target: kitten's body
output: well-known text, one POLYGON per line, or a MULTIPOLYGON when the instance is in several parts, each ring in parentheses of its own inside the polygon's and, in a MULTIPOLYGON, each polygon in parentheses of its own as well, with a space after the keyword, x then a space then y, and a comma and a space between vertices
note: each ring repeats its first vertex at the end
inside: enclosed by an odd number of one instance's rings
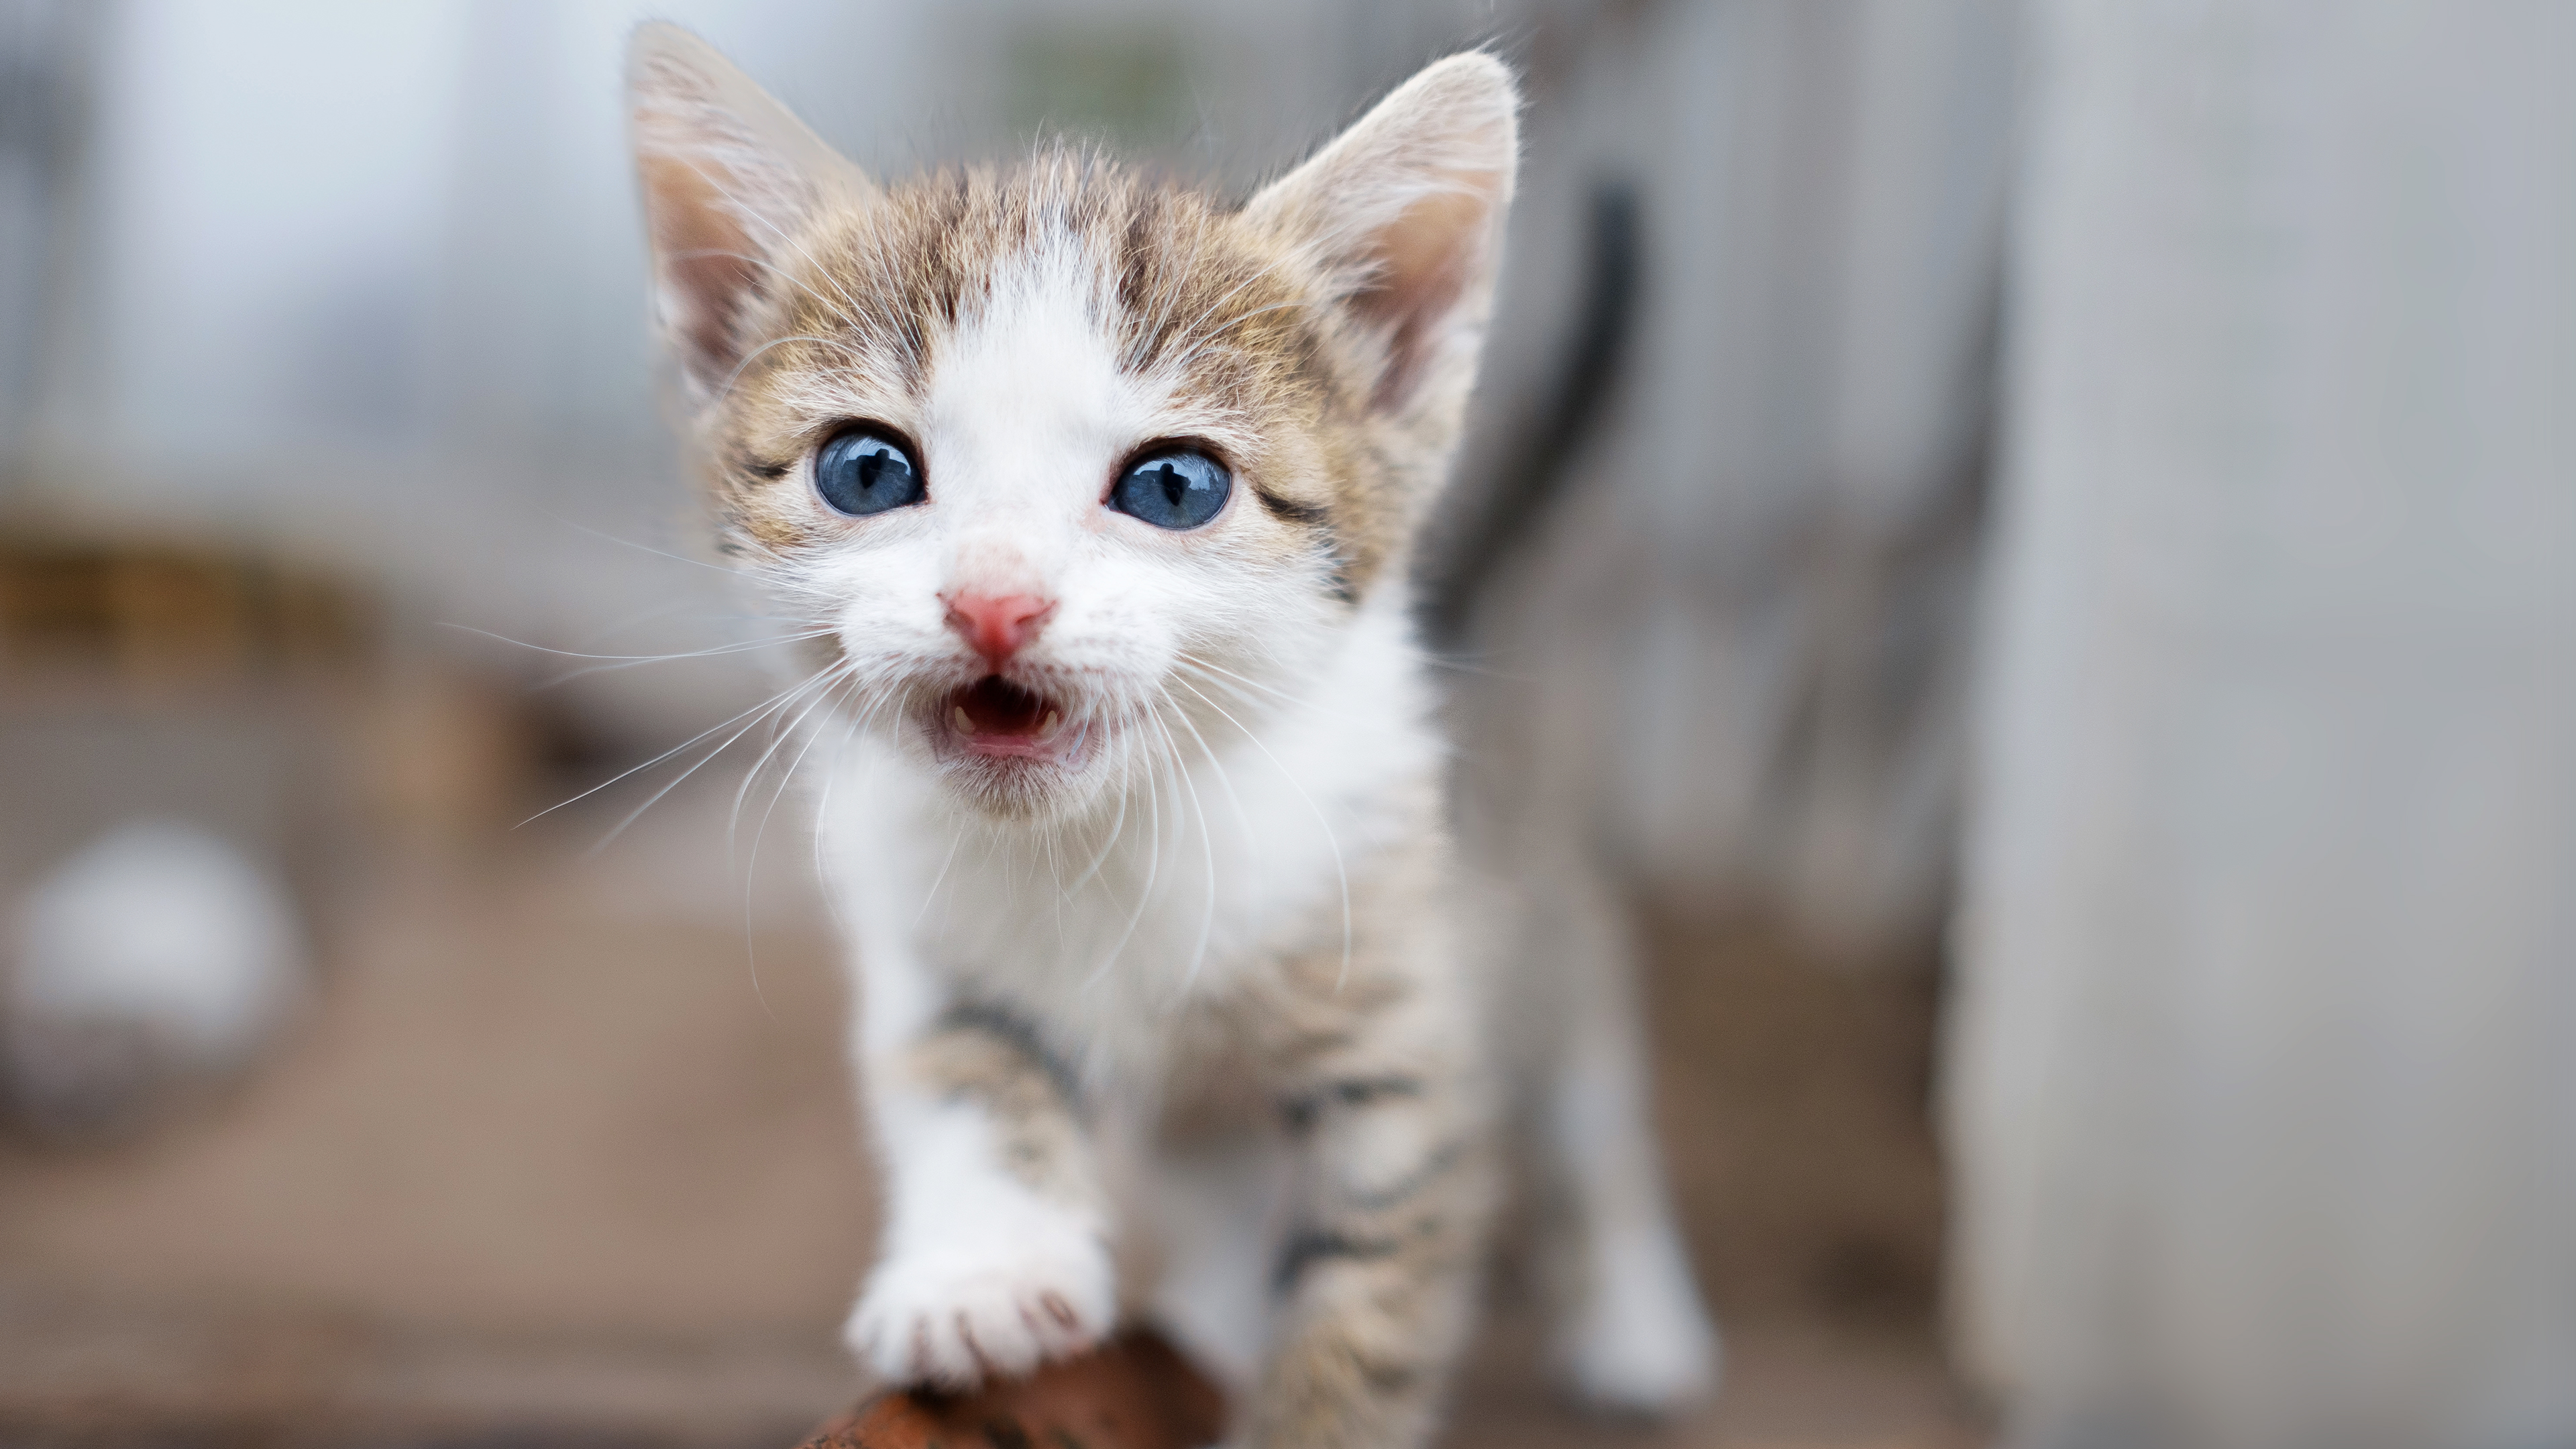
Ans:
MULTIPOLYGON (((1406 617, 1404 555, 1454 444, 1489 303, 1516 144, 1509 75, 1482 55, 1434 65, 1319 156, 1238 211, 1072 154, 878 190, 688 36, 649 26, 636 42, 637 132, 666 321, 688 377, 731 548, 810 631, 812 675, 787 698, 821 785, 822 862, 850 928, 860 1007, 853 1039, 888 1195, 884 1249, 849 1324, 852 1347, 886 1379, 959 1385, 1079 1349, 1129 1313, 1155 1312, 1238 1382, 1242 1437, 1265 1446, 1419 1444, 1470 1318, 1475 1268, 1499 1173, 1496 1126, 1515 1071, 1551 1102, 1579 1229, 1576 1373, 1615 1399, 1669 1399, 1705 1371, 1706 1336, 1679 1272, 1642 1136, 1621 1010, 1574 1009, 1546 1029, 1499 1030, 1490 965, 1509 954, 1463 945, 1431 705, 1406 617), (1137 471, 1172 458, 1232 481, 1212 511, 1182 519, 1120 501, 1137 471), (845 444, 896 491, 882 505, 824 476, 845 444), (1642 1187, 1644 1251, 1600 1231, 1642 1187), (1566 1048, 1606 1019, 1613 1049, 1606 1077, 1566 1048)), ((1180 474, 1162 467, 1165 504, 1181 508, 1180 474)))
MULTIPOLYGON (((1484 1009, 1467 955, 1452 948, 1437 750, 1398 618, 1369 629, 1303 699, 1250 737, 1212 738, 1127 811, 1051 838, 995 831, 956 814, 938 789, 877 749, 857 751, 835 772, 825 810, 826 861, 844 882, 866 1012, 858 1024, 857 1056, 945 1082, 981 1081, 983 1039, 1000 1034, 1042 1057, 1037 1070, 1071 1084, 1089 1150, 1068 1166, 1048 1146, 907 1172, 898 1165, 887 1262, 971 1258, 985 1265, 1050 1239, 1042 1218, 1078 1223, 1114 1246, 1129 1308, 1150 1309, 1242 1389, 1260 1381, 1275 1288, 1293 1274, 1364 1276, 1424 1300, 1379 1324, 1321 1325, 1310 1346, 1325 1373, 1362 1366, 1389 1385, 1388 1414, 1420 1415, 1465 1324, 1466 1290, 1492 1192, 1492 1078, 1475 1025, 1484 1009), (919 1044, 962 1022, 972 1061, 933 1064, 919 1044), (980 1216, 965 1205, 1016 1204, 1024 1188, 1072 1210, 980 1216), (1354 749, 1350 720, 1375 716, 1368 746, 1354 749)), ((954 1280, 924 1281, 881 1269, 851 1326, 862 1350, 908 1334, 906 1315, 946 1309, 954 1280)), ((1004 1275, 1027 1284, 1105 1288, 1110 1259, 1062 1244, 1030 1252, 1004 1275)), ((1405 1442, 1394 1426, 1319 1442, 1405 1442)), ((883 1372, 917 1372, 902 1354, 876 1354, 883 1372)))

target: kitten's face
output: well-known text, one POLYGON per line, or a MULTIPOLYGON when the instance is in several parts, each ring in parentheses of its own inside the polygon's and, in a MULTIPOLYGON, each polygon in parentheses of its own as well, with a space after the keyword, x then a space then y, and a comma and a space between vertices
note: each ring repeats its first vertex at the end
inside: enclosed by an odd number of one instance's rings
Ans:
POLYGON ((870 727, 921 753, 970 798, 1008 808, 1087 797, 1150 757, 1233 736, 1218 708, 1243 721, 1332 641, 1360 573, 1381 564, 1394 490, 1378 484, 1305 298, 1293 260, 1186 194, 1151 191, 1066 161, 1018 177, 916 186, 819 219, 789 250, 773 345, 742 371, 718 406, 720 494, 745 556, 790 600, 789 614, 831 627, 832 658, 870 727))
POLYGON ((1483 56, 1434 67, 1336 145, 1239 211, 1071 155, 880 190, 851 173, 693 40, 654 26, 636 44, 637 129, 666 320, 700 404, 699 423, 732 549, 816 630, 813 698, 934 768, 963 801, 1003 815, 1064 814, 1225 745, 1302 691, 1363 608, 1392 605, 1404 549, 1453 439, 1485 313, 1512 149, 1509 79, 1483 56))

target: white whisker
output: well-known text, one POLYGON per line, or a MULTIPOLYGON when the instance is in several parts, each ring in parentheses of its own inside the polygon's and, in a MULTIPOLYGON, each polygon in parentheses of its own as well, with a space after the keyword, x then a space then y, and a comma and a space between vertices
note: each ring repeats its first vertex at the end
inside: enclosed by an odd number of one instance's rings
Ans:
POLYGON ((727 847, 730 852, 737 832, 741 810, 754 781, 787 739, 795 736, 816 709, 828 703, 832 695, 831 684, 837 684, 847 677, 851 669, 850 661, 842 660, 824 672, 832 678, 777 735, 747 771, 734 799, 728 816, 727 847))
POLYGON ((639 772, 654 767, 739 721, 772 708, 782 699, 802 689, 802 684, 788 688, 683 742, 588 789, 533 814, 512 828, 518 828, 597 793, 639 772))
MULTIPOLYGON (((1182 784, 1188 788, 1190 800, 1199 825, 1206 878, 1206 894, 1199 936, 1183 981, 1184 992, 1196 983, 1212 934, 1217 904, 1217 876, 1210 829, 1195 781, 1184 766, 1175 770, 1182 784)), ((1171 756, 1177 758, 1179 751, 1157 709, 1150 715, 1163 738, 1171 756)))
POLYGON ((595 857, 652 807, 744 735, 773 713, 791 704, 794 699, 824 679, 831 671, 819 672, 761 710, 755 717, 707 754, 662 787, 621 821, 586 852, 586 857, 595 857))
POLYGON ((1185 680, 1179 680, 1180 685, 1199 697, 1237 729, 1269 760, 1305 804, 1323 830, 1332 856, 1339 893, 1342 923, 1342 960, 1336 983, 1336 990, 1346 983, 1352 955, 1352 921, 1349 880, 1343 854, 1331 822, 1298 779, 1255 733, 1185 680))

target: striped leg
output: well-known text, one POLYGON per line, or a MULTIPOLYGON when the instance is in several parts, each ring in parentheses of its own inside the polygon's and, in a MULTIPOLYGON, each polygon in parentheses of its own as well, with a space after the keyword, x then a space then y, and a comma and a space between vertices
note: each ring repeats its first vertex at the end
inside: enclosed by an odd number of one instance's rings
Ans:
POLYGON ((1416 1446, 1430 1439, 1449 1370, 1467 1338, 1495 1171, 1486 1113, 1456 1053, 1381 1049, 1329 1052, 1293 1082, 1282 1104, 1296 1159, 1295 1215, 1274 1274, 1280 1309, 1264 1380, 1251 1409, 1251 1442, 1265 1449, 1416 1446))

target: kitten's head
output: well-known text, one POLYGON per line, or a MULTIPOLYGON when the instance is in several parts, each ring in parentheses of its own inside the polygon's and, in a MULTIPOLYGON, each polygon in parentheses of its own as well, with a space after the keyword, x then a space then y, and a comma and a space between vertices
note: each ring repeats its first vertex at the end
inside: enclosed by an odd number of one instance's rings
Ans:
POLYGON ((1070 150, 1044 151, 1027 164, 879 185, 838 156, 711 50, 685 32, 654 24, 637 32, 631 55, 632 114, 661 319, 679 366, 731 551, 816 631, 814 696, 933 767, 962 798, 1001 815, 1062 815, 1232 737, 1301 694, 1363 620, 1400 609, 1409 541, 1447 467, 1486 325, 1515 163, 1515 87, 1499 61, 1468 53, 1429 66, 1304 165, 1237 207, 1070 150))

